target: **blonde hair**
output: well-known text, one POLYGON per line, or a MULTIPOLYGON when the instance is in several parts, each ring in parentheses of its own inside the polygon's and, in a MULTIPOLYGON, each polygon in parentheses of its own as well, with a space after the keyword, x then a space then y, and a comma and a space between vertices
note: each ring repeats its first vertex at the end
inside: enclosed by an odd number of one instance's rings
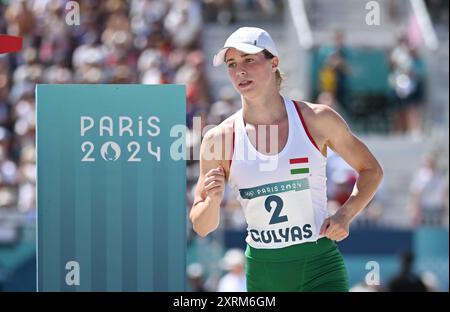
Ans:
POLYGON ((284 74, 281 73, 279 69, 278 68, 275 74, 276 76, 276 80, 278 88, 280 89, 282 88, 282 84, 285 78, 284 79, 284 74))
MULTIPOLYGON (((279 69, 278 67, 275 73, 276 77, 276 82, 279 89, 283 88, 282 87, 282 84, 284 80, 284 76, 279 69)), ((266 50, 264 50, 262 51, 266 59, 271 59, 275 56, 268 51, 266 50)))

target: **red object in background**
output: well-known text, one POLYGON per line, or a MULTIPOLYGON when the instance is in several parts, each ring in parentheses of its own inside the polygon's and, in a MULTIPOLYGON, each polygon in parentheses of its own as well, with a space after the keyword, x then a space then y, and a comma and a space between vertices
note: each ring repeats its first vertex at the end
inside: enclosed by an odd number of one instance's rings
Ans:
POLYGON ((336 186, 336 192, 334 196, 333 200, 337 201, 341 206, 346 202, 351 195, 355 184, 357 180, 357 175, 354 173, 349 173, 347 176, 345 183, 340 184, 336 186))
POLYGON ((17 36, 13 36, 0 34, 0 53, 5 53, 16 52, 22 49, 22 38, 17 36))

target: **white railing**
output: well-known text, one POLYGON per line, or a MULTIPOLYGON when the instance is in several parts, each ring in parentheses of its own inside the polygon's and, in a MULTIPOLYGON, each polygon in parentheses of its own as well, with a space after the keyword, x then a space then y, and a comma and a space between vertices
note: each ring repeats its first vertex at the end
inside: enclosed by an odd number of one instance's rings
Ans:
POLYGON ((412 12, 417 19, 418 25, 420 29, 421 33, 425 46, 431 50, 436 50, 439 46, 439 42, 430 17, 424 1, 422 0, 410 0, 411 8, 412 8, 412 12))
POLYGON ((288 10, 290 11, 291 17, 295 28, 299 43, 302 48, 306 50, 312 48, 313 44, 313 38, 309 23, 306 12, 304 2, 303 0, 289 0, 289 6, 288 10))

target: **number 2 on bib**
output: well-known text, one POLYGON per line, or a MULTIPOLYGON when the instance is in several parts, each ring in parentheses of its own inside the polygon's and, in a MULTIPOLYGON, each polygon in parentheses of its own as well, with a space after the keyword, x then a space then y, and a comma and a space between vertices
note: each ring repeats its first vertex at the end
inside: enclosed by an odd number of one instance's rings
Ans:
POLYGON ((265 209, 270 213, 272 209, 272 205, 273 201, 275 204, 275 208, 271 218, 269 224, 275 224, 288 221, 288 217, 286 215, 280 216, 282 208, 283 208, 283 201, 281 197, 275 195, 271 195, 266 198, 265 203, 265 209))

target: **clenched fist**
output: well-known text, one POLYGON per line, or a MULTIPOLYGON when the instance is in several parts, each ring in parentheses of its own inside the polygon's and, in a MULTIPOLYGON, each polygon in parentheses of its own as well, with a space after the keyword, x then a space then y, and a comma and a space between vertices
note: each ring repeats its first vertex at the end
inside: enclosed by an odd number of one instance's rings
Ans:
POLYGON ((340 241, 346 238, 349 234, 349 222, 344 218, 337 213, 336 214, 324 220, 320 230, 320 235, 324 235, 330 239, 336 241, 340 241))
POLYGON ((203 189, 206 194, 210 199, 217 200, 221 201, 223 197, 225 184, 225 176, 224 169, 219 166, 218 168, 212 169, 206 173, 205 178, 203 184, 203 189))

